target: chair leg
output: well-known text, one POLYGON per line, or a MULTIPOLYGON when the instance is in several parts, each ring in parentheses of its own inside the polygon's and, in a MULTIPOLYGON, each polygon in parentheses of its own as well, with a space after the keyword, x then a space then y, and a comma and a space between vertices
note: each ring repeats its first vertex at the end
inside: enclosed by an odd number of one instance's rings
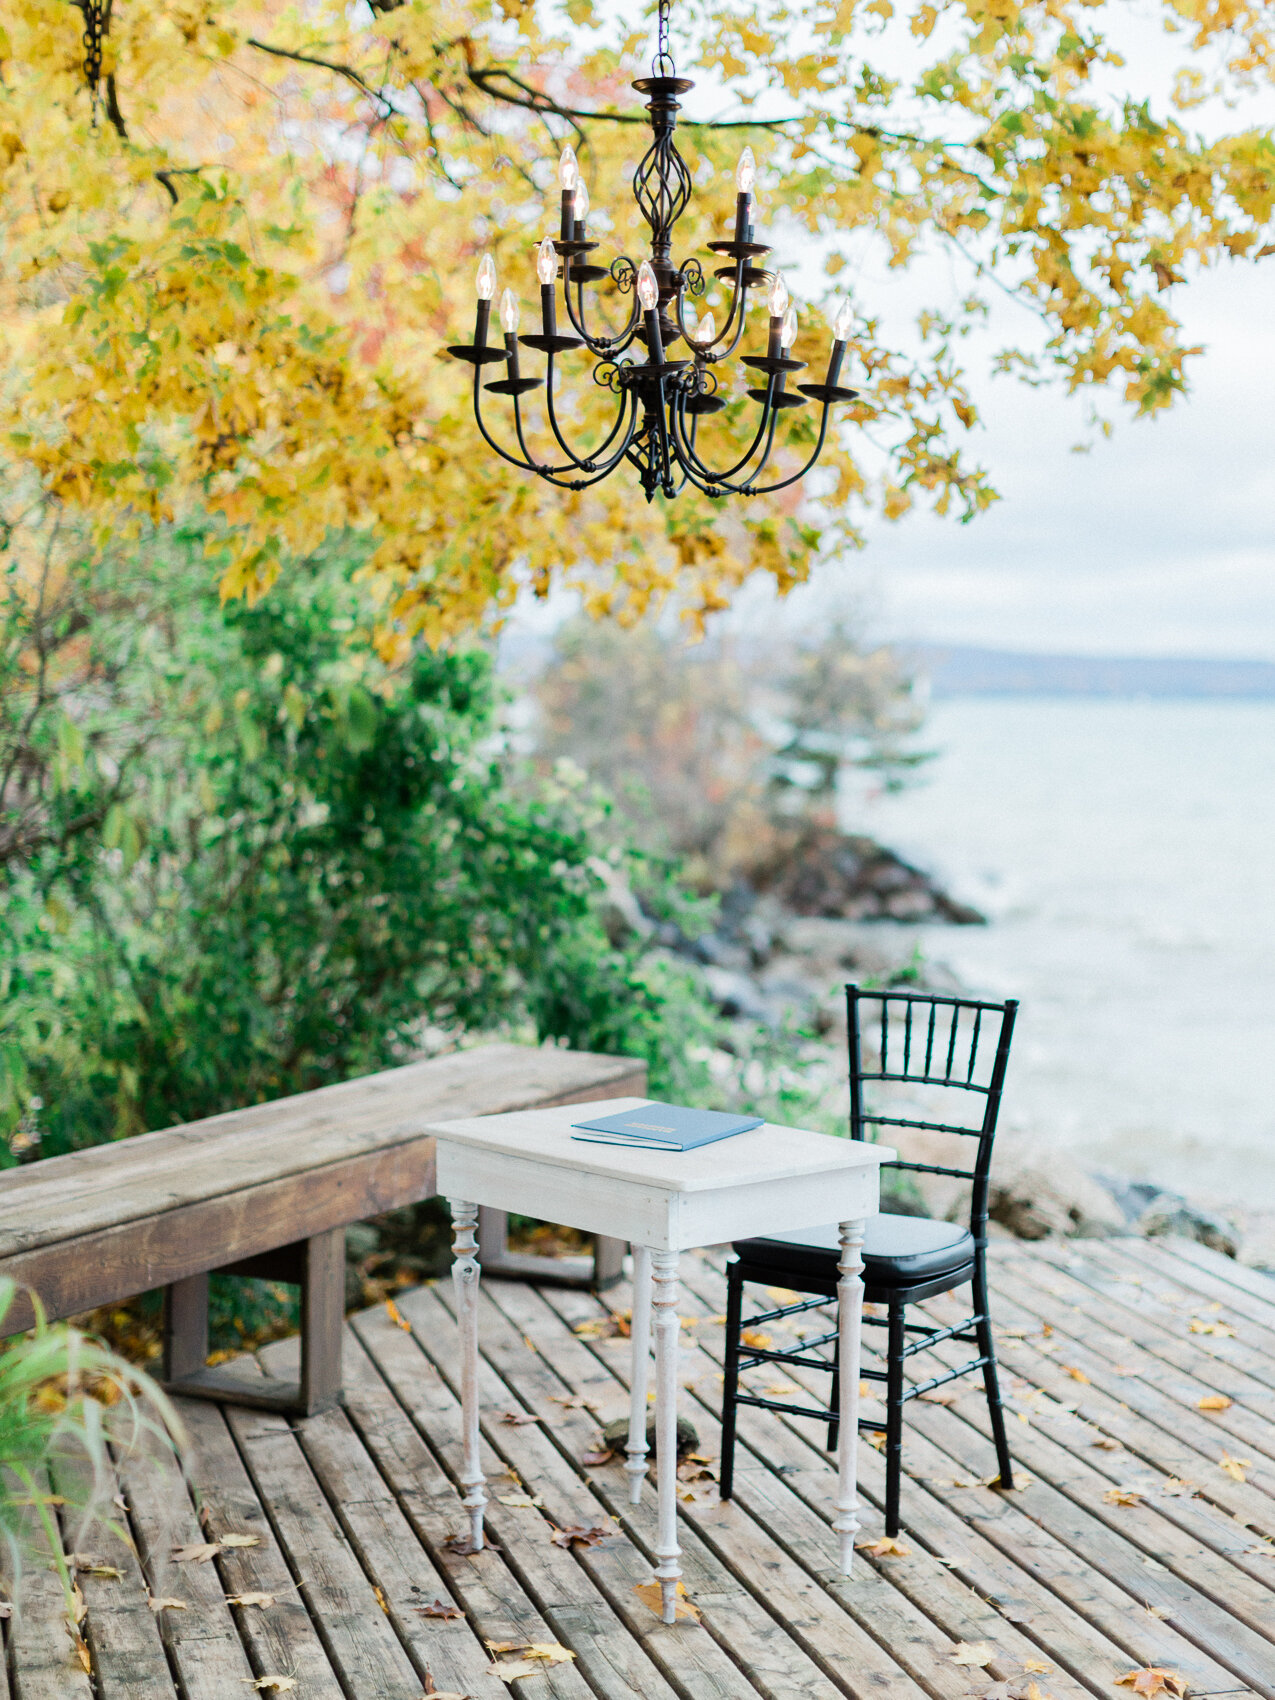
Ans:
POLYGON ((981 1246, 977 1253, 972 1288, 975 1311, 982 1319, 976 1326, 979 1354, 986 1359, 983 1374, 999 1472, 1000 1486, 1005 1489, 1013 1489, 1013 1476, 1000 1391, 992 1328, 990 1320, 984 1255, 981 1246))
POLYGON ((898 1534, 901 1477, 903 1410, 903 1380, 906 1306, 901 1302, 893 1299, 888 1307, 887 1354, 886 1496, 885 1518, 886 1534, 892 1536, 898 1534))
POLYGON ((743 1281, 738 1261, 732 1261, 728 1268, 728 1286, 725 1333, 725 1352, 720 1447, 719 1492, 721 1501, 729 1500, 732 1496, 736 1424, 743 1281))
POLYGON ((840 1424, 839 1420, 840 1404, 840 1343, 839 1338, 835 1344, 832 1369, 832 1384, 829 1405, 831 1419, 828 1428, 826 1450, 830 1453, 834 1453, 838 1450, 840 1424))

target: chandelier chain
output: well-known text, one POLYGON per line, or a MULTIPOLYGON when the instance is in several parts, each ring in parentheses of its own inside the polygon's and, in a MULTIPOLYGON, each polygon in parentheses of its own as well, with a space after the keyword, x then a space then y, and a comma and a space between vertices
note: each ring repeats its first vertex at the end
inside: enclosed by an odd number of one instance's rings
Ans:
POLYGON ((652 71, 655 76, 675 76, 676 69, 669 45, 669 22, 670 0, 659 0, 658 15, 657 51, 652 61, 652 71))
POLYGON ((109 0, 79 0, 85 24, 82 42, 85 51, 84 68, 85 80, 91 96, 93 128, 96 128, 99 102, 103 55, 103 40, 105 32, 106 10, 109 0))

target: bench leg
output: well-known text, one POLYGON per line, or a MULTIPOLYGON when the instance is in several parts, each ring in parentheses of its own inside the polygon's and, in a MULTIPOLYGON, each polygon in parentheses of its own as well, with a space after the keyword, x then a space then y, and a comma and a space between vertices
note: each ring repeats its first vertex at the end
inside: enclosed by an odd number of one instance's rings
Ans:
POLYGON ((204 1272, 171 1284, 165 1290, 163 1333, 163 1379, 170 1383, 204 1370, 208 1353, 209 1274, 204 1272))
POLYGON ((345 1228, 335 1228, 304 1241, 301 1299, 302 1310, 300 1406, 307 1416, 339 1402, 342 1379, 341 1359, 345 1293, 345 1228))

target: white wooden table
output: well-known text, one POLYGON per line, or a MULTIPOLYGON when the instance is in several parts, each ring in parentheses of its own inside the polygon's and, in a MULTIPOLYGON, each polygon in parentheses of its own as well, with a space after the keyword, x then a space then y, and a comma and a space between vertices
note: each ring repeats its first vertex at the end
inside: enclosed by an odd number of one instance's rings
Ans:
POLYGON ((677 1540, 676 1454, 678 1258, 683 1250, 758 1234, 784 1232, 839 1221, 840 1437, 836 1520, 842 1574, 850 1575, 857 1522, 856 1476, 864 1219, 878 1210, 879 1166, 896 1154, 888 1148, 770 1124, 687 1153, 667 1153, 581 1142, 571 1138, 572 1124, 642 1106, 646 1099, 617 1099, 435 1123, 438 1191, 449 1199, 454 1227, 454 1276, 460 1339, 464 1444, 461 1482, 475 1551, 482 1546, 485 1497, 479 1450, 477 1209, 485 1205, 627 1240, 634 1246, 631 1403, 627 1456, 631 1501, 638 1504, 647 1467, 647 1392, 651 1317, 654 1309, 658 1518, 657 1570, 666 1622, 674 1621, 680 1552, 677 1540))

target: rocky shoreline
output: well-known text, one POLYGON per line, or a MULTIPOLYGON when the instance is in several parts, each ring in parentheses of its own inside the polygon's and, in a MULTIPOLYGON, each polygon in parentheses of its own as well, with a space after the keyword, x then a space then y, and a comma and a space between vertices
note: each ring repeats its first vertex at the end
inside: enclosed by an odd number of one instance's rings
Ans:
MULTIPOLYGON (((926 873, 871 840, 823 831, 804 840, 803 851, 789 866, 723 892, 716 929, 695 939, 646 918, 631 891, 613 891, 609 922, 617 939, 638 930, 659 948, 698 965, 717 1010, 728 1020, 771 1025, 794 1022, 827 1046, 829 1090, 836 1090, 842 1078, 845 1035, 844 984, 852 978, 867 984, 958 992, 963 989, 949 969, 921 955, 913 927, 921 922, 979 925, 985 918, 951 898, 926 873)), ((991 1200, 991 1219, 1004 1231, 1029 1242, 1053 1237, 1182 1236, 1257 1267, 1275 1270, 1275 1219, 1232 1217, 1168 1189, 1103 1170, 1087 1170, 1064 1155, 1009 1131, 998 1136, 991 1200)), ((890 1206, 941 1216, 960 1215, 962 1204, 954 1183, 923 1176, 890 1206)))

